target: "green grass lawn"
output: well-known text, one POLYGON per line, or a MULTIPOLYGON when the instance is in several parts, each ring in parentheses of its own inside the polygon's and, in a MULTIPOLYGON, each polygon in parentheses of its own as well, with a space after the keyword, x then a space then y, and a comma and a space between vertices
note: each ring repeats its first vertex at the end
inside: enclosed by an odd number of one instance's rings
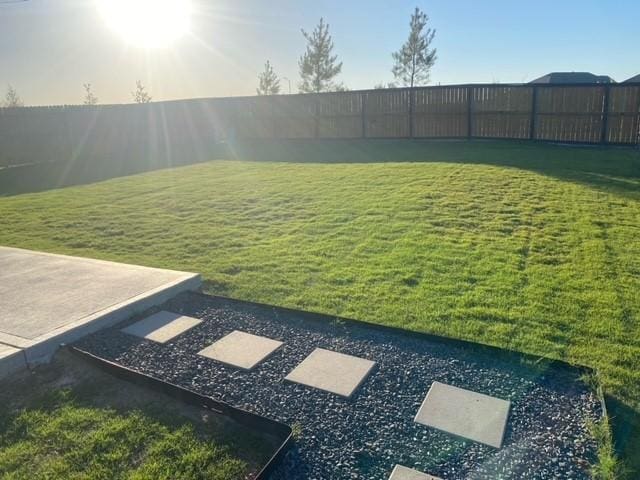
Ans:
POLYGON ((256 433, 219 417, 203 421, 201 412, 155 392, 151 392, 114 378, 62 351, 51 365, 39 368, 35 373, 0 383, 0 477, 4 480, 40 479, 97 480, 239 480, 265 463, 275 447, 256 433))
POLYGON ((328 313, 480 342, 597 367, 620 420, 620 437, 629 465, 640 467, 638 415, 640 411, 640 153, 627 149, 580 148, 510 143, 466 143, 389 141, 377 142, 253 145, 235 149, 236 161, 225 160, 109 180, 98 184, 0 198, 0 244, 170 268, 202 272, 210 293, 328 313))

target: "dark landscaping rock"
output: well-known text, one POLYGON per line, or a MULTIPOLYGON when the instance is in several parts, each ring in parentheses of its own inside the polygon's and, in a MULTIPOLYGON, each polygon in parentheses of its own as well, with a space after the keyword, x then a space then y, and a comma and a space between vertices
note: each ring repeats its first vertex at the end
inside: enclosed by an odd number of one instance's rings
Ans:
POLYGON ((271 477, 275 479, 347 479, 386 480, 396 463, 446 479, 589 479, 589 473, 585 466, 595 460, 596 445, 588 433, 586 423, 601 416, 599 399, 578 379, 578 373, 553 367, 545 368, 520 361, 513 355, 497 355, 494 351, 375 329, 346 322, 317 321, 295 313, 223 300, 196 294, 183 294, 164 305, 163 309, 202 319, 202 323, 164 345, 125 335, 116 328, 101 331, 80 341, 80 346, 96 354, 147 374, 197 391, 233 405, 299 427, 301 431, 296 443, 271 477), (414 418, 433 380, 512 401, 502 449, 497 449, 450 435, 414 422, 414 418), (350 399, 283 380, 286 376, 317 347, 375 360, 375 368, 350 399), (198 356, 197 352, 235 329, 284 341, 284 345, 250 371, 244 371, 198 356))

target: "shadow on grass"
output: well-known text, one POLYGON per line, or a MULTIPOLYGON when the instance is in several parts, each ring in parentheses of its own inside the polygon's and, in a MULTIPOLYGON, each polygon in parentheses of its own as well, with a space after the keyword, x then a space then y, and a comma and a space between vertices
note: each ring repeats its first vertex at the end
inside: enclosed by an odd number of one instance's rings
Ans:
POLYGON ((10 167, 0 169, 0 197, 37 192, 70 186, 88 184, 113 178, 162 169, 183 166, 206 161, 217 158, 227 158, 227 151, 224 145, 218 145, 198 154, 191 152, 182 156, 176 151, 176 155, 168 156, 164 154, 152 155, 134 153, 129 157, 80 156, 68 161, 56 161, 10 167))
POLYGON ((477 164, 514 168, 531 171, 566 181, 574 182, 606 191, 635 198, 640 197, 640 150, 629 147, 609 147, 570 145, 558 145, 518 141, 450 140, 330 140, 316 141, 259 141, 239 143, 230 148, 231 157, 243 160, 283 162, 332 163, 431 162, 477 164))
POLYGON ((451 140, 340 140, 244 141, 229 145, 220 144, 203 147, 197 150, 174 148, 170 157, 161 153, 154 155, 133 155, 127 158, 111 157, 80 157, 68 162, 60 161, 0 169, 0 196, 7 196, 91 183, 122 176, 219 159, 230 159, 272 162, 319 163, 439 162, 447 163, 479 164, 528 170, 565 181, 573 182, 631 198, 640 198, 640 150, 628 147, 567 146, 515 141, 451 140))
POLYGON ((52 364, 41 366, 31 373, 23 372, 0 382, 3 389, 0 393, 0 471, 6 468, 13 478, 25 478, 27 472, 38 478, 73 478, 102 472, 101 478, 128 478, 135 472, 136 478, 185 478, 193 479, 216 478, 233 479, 257 471, 268 459, 278 445, 276 441, 227 418, 183 403, 172 398, 116 378, 77 358, 62 349, 56 355, 52 364))
POLYGON ((639 478, 640 472, 640 417, 636 411, 616 398, 611 396, 605 395, 608 412, 611 421, 616 452, 620 457, 624 459, 624 466, 627 471, 626 478, 631 479, 639 478))

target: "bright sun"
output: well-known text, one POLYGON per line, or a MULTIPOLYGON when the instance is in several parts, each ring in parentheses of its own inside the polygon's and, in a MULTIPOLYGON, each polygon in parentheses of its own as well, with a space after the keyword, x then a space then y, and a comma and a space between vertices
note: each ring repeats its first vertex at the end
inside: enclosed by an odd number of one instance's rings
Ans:
POLYGON ((139 47, 152 48, 167 46, 188 32, 190 28, 191 5, 189 0, 97 0, 99 10, 110 28, 119 33, 126 42, 139 47))

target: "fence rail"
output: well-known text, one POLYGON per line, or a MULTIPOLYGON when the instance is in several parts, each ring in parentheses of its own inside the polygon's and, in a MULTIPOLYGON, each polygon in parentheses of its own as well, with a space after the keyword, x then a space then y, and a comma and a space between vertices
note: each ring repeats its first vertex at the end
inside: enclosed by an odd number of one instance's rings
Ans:
POLYGON ((330 93, 200 99, 160 102, 143 105, 125 105, 38 107, 0 109, 0 166, 63 158, 77 158, 84 155, 111 157, 163 155, 169 159, 177 154, 205 156, 214 142, 231 139, 433 138, 485 138, 604 144, 637 145, 640 140, 640 83, 624 84, 592 84, 546 85, 518 84, 459 85, 355 91, 330 93))

